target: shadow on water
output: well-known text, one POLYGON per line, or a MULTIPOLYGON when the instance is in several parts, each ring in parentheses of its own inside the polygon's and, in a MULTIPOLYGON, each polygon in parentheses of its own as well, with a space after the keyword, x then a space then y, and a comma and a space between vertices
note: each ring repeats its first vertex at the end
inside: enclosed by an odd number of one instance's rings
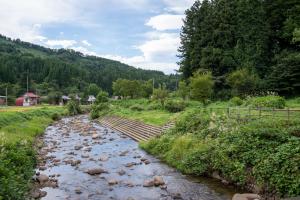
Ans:
POLYGON ((58 181, 58 187, 54 188, 50 187, 45 187, 41 190, 48 192, 46 196, 41 199, 45 200, 62 199, 112 199, 123 200, 136 199, 155 200, 159 199, 164 200, 178 199, 199 200, 230 200, 235 192, 237 192, 234 188, 228 187, 212 179, 187 176, 168 166, 149 154, 138 148, 138 143, 120 133, 105 128, 89 120, 87 116, 78 116, 63 119, 47 128, 44 138, 45 146, 41 149, 45 158, 37 172, 53 177, 58 181), (161 187, 144 187, 143 185, 146 180, 151 180, 155 176, 161 176, 166 184, 161 187), (91 175, 85 172, 91 169, 100 168, 108 172, 97 175, 91 175))

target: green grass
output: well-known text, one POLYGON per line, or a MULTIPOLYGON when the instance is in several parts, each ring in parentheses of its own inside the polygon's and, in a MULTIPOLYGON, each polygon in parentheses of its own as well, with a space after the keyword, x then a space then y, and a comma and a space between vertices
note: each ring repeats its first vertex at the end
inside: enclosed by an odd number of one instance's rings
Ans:
POLYGON ((116 101, 112 102, 111 109, 109 113, 110 115, 114 115, 124 117, 135 120, 138 120, 147 124, 159 126, 161 126, 165 124, 171 120, 173 120, 176 118, 177 114, 171 113, 161 108, 159 104, 150 101, 145 99, 141 99, 137 100, 124 100, 116 101), (142 110, 137 110, 133 109, 133 106, 137 107, 142 110))
POLYGON ((0 200, 14 200, 25 199, 30 186, 30 181, 34 171, 33 171, 36 165, 36 160, 34 146, 35 138, 43 133, 45 128, 53 121, 53 118, 57 118, 57 115, 62 115, 66 113, 63 107, 46 107, 40 108, 30 107, 33 109, 27 109, 22 111, 19 109, 8 108, 8 112, 0 112, 0 186, 0 200))

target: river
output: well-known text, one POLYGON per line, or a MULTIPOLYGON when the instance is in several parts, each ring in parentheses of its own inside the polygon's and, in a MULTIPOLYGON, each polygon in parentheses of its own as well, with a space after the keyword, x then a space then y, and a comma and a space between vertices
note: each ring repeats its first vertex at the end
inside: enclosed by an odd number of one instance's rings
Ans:
POLYGON ((235 192, 233 188, 225 186, 214 180, 187 176, 168 166, 149 154, 138 148, 138 143, 122 134, 103 127, 97 123, 89 120, 87 115, 64 118, 48 127, 43 138, 44 145, 40 152, 40 161, 39 166, 36 171, 39 178, 42 174, 48 176, 52 184, 46 184, 42 182, 37 186, 48 193, 42 200, 71 199, 89 199, 96 200, 100 199, 133 200, 160 200, 178 199, 197 200, 230 200, 235 192), (151 185, 155 176, 163 182, 156 187, 151 185))

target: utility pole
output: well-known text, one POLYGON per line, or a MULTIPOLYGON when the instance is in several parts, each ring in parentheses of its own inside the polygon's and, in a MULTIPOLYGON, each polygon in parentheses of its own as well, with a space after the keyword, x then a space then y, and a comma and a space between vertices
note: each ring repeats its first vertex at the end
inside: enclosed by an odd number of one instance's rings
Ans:
POLYGON ((6 98, 5 96, 6 100, 6 106, 8 106, 8 90, 6 86, 6 98))
POLYGON ((155 84, 155 79, 153 77, 152 81, 153 79, 153 90, 154 92, 155 84))
POLYGON ((29 85, 28 80, 29 82, 28 77, 28 69, 27 72, 27 94, 28 92, 28 83, 29 85))

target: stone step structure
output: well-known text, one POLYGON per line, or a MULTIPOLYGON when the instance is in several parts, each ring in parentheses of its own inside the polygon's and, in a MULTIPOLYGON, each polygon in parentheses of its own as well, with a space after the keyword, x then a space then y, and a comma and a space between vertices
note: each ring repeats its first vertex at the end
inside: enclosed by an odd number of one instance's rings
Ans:
POLYGON ((165 131, 173 127, 175 124, 174 122, 170 122, 162 126, 161 127, 147 124, 141 122, 136 120, 132 120, 125 118, 117 116, 106 116, 99 119, 99 123, 103 126, 120 132, 137 141, 146 141, 153 137, 159 136, 160 135, 165 131))

